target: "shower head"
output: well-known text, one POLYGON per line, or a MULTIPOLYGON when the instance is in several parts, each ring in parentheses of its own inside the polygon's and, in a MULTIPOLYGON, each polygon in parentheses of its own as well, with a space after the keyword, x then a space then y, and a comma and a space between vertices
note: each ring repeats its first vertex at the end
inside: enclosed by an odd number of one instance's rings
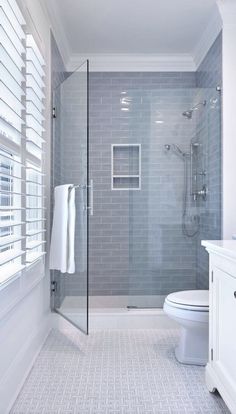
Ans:
POLYGON ((205 106, 206 104, 206 100, 203 101, 198 103, 193 107, 190 109, 183 112, 182 115, 188 119, 192 119, 193 112, 199 109, 200 106, 205 106))
POLYGON ((174 153, 182 157, 183 157, 187 154, 181 150, 176 144, 172 144, 172 149, 174 153))
POLYGON ((183 112, 182 115, 188 119, 191 119, 192 117, 193 110, 187 110, 183 112))
POLYGON ((189 154, 184 152, 175 144, 165 144, 164 146, 167 151, 173 150, 171 151, 182 158, 188 155, 189 154))

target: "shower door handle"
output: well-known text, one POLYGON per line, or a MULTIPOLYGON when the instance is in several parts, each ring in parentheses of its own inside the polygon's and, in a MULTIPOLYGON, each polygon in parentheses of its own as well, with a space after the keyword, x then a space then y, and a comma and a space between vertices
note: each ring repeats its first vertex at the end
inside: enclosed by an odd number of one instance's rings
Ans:
POLYGON ((88 202, 89 200, 89 205, 87 206, 87 210, 89 210, 91 216, 93 216, 94 210, 94 193, 93 195, 94 188, 93 183, 93 179, 90 179, 90 184, 88 185, 89 193, 88 202))

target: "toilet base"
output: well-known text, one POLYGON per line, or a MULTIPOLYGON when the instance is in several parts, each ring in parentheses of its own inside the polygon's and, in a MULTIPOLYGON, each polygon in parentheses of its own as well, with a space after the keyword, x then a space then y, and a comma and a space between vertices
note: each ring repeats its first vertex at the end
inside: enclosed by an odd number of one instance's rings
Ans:
POLYGON ((178 346, 176 347, 175 352, 176 359, 181 363, 185 364, 198 365, 206 365, 208 361, 208 327, 204 326, 207 324, 201 324, 203 325, 196 329, 196 325, 192 330, 189 326, 186 330, 184 327, 181 327, 181 334, 178 346))

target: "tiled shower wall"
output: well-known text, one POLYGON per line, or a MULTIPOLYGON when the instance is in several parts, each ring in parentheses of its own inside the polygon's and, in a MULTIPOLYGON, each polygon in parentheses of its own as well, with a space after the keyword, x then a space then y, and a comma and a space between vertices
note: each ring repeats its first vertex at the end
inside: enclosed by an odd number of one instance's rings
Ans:
MULTIPOLYGON (((182 216, 183 162, 180 158, 164 149, 164 144, 175 143, 185 150, 189 150, 189 143, 201 124, 200 114, 189 123, 182 115, 183 111, 190 108, 195 101, 196 87, 208 88, 219 83, 220 68, 220 51, 221 41, 219 37, 204 60, 197 73, 90 73, 90 175, 94 182, 94 215, 91 219, 90 232, 90 295, 147 295, 166 294, 175 290, 207 287, 207 257, 200 245, 200 239, 220 238, 220 149, 220 136, 212 128, 212 137, 209 142, 215 148, 209 169, 208 181, 210 193, 207 203, 197 203, 201 216, 200 232, 197 239, 184 237, 181 230, 182 216), (125 144, 141 144, 142 160, 141 191, 111 191, 111 144, 125 144), (130 111, 121 111, 123 97, 128 97, 130 111)), ((56 129, 54 152, 54 184, 65 182, 66 178, 61 176, 61 161, 70 168, 70 177, 77 177, 77 164, 71 161, 70 156, 65 157, 60 141, 60 131, 56 129)), ((59 304, 64 295, 81 295, 81 290, 78 275, 60 278, 59 289, 59 304)), ((69 133, 66 138, 66 148, 70 148, 69 133)), ((59 63, 56 70, 63 67, 59 63)), ((66 75, 60 74, 61 78, 66 75)))
MULTIPOLYGON (((63 81, 66 77, 66 73, 64 64, 59 51, 55 39, 51 33, 51 64, 52 70, 51 77, 52 89, 54 93, 55 105, 56 107, 60 106, 60 90, 58 87, 63 81)), ((52 141, 52 152, 51 150, 52 158, 51 169, 52 175, 52 183, 53 187, 61 183, 61 150, 60 152, 61 146, 61 134, 59 128, 61 124, 57 123, 54 126, 54 131, 52 131, 54 134, 52 141)))
POLYGON ((197 128, 197 132, 201 138, 202 149, 202 153, 207 154, 206 173, 206 181, 209 192, 206 202, 201 201, 197 204, 200 212, 200 231, 198 235, 197 246, 197 288, 203 289, 207 289, 209 285, 208 266, 208 255, 204 248, 201 247, 201 240, 216 240, 221 238, 221 124, 221 93, 216 91, 216 87, 222 85, 222 35, 220 34, 212 46, 196 72, 197 87, 202 88, 201 95, 207 102, 209 108, 207 118, 203 119, 204 113, 198 119, 197 128), (207 125, 207 129, 208 133, 204 136, 201 131, 203 120, 207 125))
POLYGON ((195 73, 104 73, 90 73, 90 174, 94 181, 94 216, 91 220, 90 233, 90 292, 94 295, 164 295, 174 290, 189 289, 196 287, 196 241, 182 236, 181 224, 182 220, 183 160, 172 153, 165 151, 164 144, 175 143, 188 150, 194 127, 194 122, 190 123, 182 116, 182 112, 191 106, 194 98, 196 82, 195 73), (111 144, 141 144, 141 191, 111 191, 111 144), (122 110, 122 98, 129 102, 129 110, 122 110))

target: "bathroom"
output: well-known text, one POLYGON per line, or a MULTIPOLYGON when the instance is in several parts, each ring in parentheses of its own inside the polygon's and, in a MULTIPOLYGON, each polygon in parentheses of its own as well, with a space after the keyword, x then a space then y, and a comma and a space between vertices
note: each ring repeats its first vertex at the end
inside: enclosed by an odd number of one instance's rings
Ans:
POLYGON ((234 103, 236 53, 233 46, 236 33, 236 5, 233 0, 203 0, 196 2, 185 0, 154 0, 131 2, 68 0, 0 0, 1 28, 1 93, 0 114, 1 200, 0 307, 1 313, 0 414, 50 413, 131 413, 236 413, 236 367, 234 335, 236 284, 236 201, 232 195, 236 170, 234 155, 236 149, 234 103))

